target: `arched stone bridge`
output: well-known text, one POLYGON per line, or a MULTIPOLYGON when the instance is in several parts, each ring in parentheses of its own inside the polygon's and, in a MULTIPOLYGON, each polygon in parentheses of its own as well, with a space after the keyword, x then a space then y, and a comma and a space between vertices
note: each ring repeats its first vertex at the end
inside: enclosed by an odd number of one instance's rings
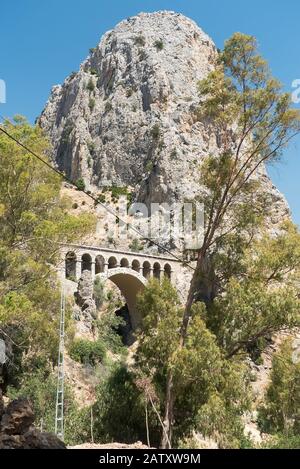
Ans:
POLYGON ((63 261, 63 276, 69 280, 78 281, 81 275, 84 270, 90 270, 93 281, 97 275, 104 281, 108 279, 112 281, 118 287, 125 298, 130 313, 133 329, 138 325, 139 319, 136 314, 136 297, 139 291, 143 289, 149 278, 153 277, 160 279, 164 276, 168 277, 173 284, 176 285, 178 274, 182 268, 182 264, 174 258, 170 257, 152 255, 139 252, 125 251, 113 249, 72 244, 63 247, 62 251, 63 261))

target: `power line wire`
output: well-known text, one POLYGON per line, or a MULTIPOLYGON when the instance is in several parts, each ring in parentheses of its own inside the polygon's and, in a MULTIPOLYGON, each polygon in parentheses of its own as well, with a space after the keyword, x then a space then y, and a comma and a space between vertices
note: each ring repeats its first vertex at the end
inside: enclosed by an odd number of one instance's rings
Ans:
MULTIPOLYGON (((143 239, 155 245, 159 248, 166 252, 179 261, 184 265, 193 270, 196 270, 188 262, 180 258, 167 248, 161 245, 161 244, 150 238, 145 236, 136 228, 130 223, 124 221, 115 211, 108 207, 97 198, 89 192, 85 190, 79 190, 82 192, 94 201, 95 205, 100 205, 108 212, 112 215, 115 216, 119 223, 121 222, 137 234, 143 239)), ((69 178, 62 172, 53 166, 34 151, 21 142, 8 132, 4 128, 0 126, 0 131, 13 141, 18 145, 31 154, 50 169, 56 173, 61 177, 67 182, 72 185, 78 189, 76 183, 69 178)), ((4 121, 5 119, 0 113, 0 116, 4 121)))

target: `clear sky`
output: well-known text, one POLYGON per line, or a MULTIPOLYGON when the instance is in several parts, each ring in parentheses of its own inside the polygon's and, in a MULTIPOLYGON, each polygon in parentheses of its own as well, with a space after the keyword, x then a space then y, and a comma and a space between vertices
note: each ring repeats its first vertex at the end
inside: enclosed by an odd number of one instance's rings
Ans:
MULTIPOLYGON (((298 48, 300 43, 300 0, 253 0, 246 2, 239 0, 160 0, 147 1, 113 0, 108 1, 96 0, 13 0, 0 3, 0 80, 6 80, 6 104, 0 104, 0 113, 9 117, 17 113, 25 115, 32 123, 39 114, 49 95, 50 89, 54 84, 61 83, 70 72, 77 70, 81 61, 87 56, 89 49, 98 43, 103 33, 112 28, 121 20, 143 11, 171 10, 182 13, 191 18, 207 33, 212 37, 218 47, 222 48, 225 39, 236 31, 255 35, 259 42, 261 52, 270 63, 273 74, 281 80, 286 90, 292 91, 291 85, 293 80, 300 79, 300 61, 298 48)), ((274 182, 286 197, 292 210, 294 221, 300 225, 299 183, 300 167, 300 135, 285 152, 282 162, 269 170, 274 182)))

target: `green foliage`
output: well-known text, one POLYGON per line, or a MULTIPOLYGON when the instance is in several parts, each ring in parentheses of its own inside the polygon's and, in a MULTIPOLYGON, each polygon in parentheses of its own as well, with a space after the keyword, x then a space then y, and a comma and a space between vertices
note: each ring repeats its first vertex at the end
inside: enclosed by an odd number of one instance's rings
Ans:
POLYGON ((91 92, 94 91, 95 87, 94 80, 91 78, 90 78, 86 86, 86 89, 91 92))
POLYGON ((299 444, 300 422, 300 364, 299 360, 293 360, 294 351, 293 344, 293 340, 290 338, 284 341, 277 352, 273 356, 272 364, 271 381, 266 394, 265 404, 261 406, 259 418, 263 430, 273 433, 283 433, 289 436, 294 436, 298 438, 298 446, 299 444))
POLYGON ((95 143, 91 140, 87 142, 88 149, 91 155, 93 156, 95 152, 95 143))
POLYGON ((100 318, 95 321, 95 324, 97 328, 99 338, 105 345, 108 349, 114 353, 119 353, 124 354, 126 350, 123 345, 121 336, 119 332, 121 327, 125 326, 125 322, 123 318, 115 314, 116 306, 110 306, 107 311, 101 313, 100 318))
POLYGON ((103 192, 110 192, 111 196, 113 202, 117 202, 119 197, 124 196, 126 196, 128 204, 130 205, 132 202, 132 195, 127 186, 119 186, 113 185, 111 186, 106 186, 103 190, 103 192))
POLYGON ((97 69, 93 68, 91 68, 90 71, 91 74, 95 76, 99 76, 97 69))
MULTIPOLYGON (((97 389, 97 400, 93 407, 94 415, 95 416, 94 429, 95 440, 103 442, 121 441, 127 443, 132 443, 138 441, 146 442, 145 407, 144 397, 135 384, 134 375, 128 371, 124 365, 114 365, 109 374, 100 384, 97 389)), ((149 423, 151 444, 156 445, 158 440, 157 422, 153 412, 149 408, 149 423)))
POLYGON ((163 50, 164 46, 164 44, 162 40, 160 38, 158 41, 157 39, 154 43, 154 47, 155 47, 157 51, 159 51, 163 50))
POLYGON ((261 448, 266 449, 300 449, 300 435, 278 434, 274 436, 261 446, 261 448))
POLYGON ((112 103, 109 101, 108 100, 105 104, 105 112, 108 112, 112 110, 112 103))
MULTIPOLYGON (((25 371, 42 368, 49 362, 56 362, 57 348, 57 335, 59 303, 59 291, 55 269, 60 258, 60 243, 69 243, 91 231, 96 221, 89 214, 79 218, 68 214, 66 210, 69 205, 69 200, 60 198, 61 179, 57 174, 3 134, 0 134, 0 295, 0 335, 7 343, 11 351, 7 365, 6 384, 13 384, 17 387, 25 371)), ((17 117, 14 123, 5 120, 4 128, 15 138, 43 157, 47 161, 49 146, 39 127, 29 125, 24 118, 17 117)), ((69 322, 69 312, 67 308, 67 329, 69 322)))
POLYGON ((85 182, 83 178, 81 177, 76 180, 75 184, 78 190, 83 191, 85 191, 85 182))
POLYGON ((129 249, 134 252, 138 252, 142 250, 143 250, 143 246, 140 241, 140 240, 136 238, 132 240, 129 246, 129 249))
MULTIPOLYGON (((24 375, 21 383, 18 389, 11 387, 8 390, 7 394, 10 399, 14 399, 18 397, 27 397, 31 402, 36 416, 35 425, 44 431, 50 432, 54 432, 57 379, 55 374, 46 369, 40 370, 33 373, 30 372, 24 375)), ((90 426, 89 409, 80 410, 74 401, 74 397, 70 387, 67 383, 65 386, 64 403, 65 431, 65 442, 68 444, 79 444, 90 440, 90 426)))
POLYGON ((151 172, 153 169, 154 165, 152 161, 148 161, 146 164, 145 168, 146 172, 151 172))
POLYGON ((105 296, 104 285, 100 278, 101 277, 96 277, 95 281, 94 279, 93 297, 95 301, 96 305, 96 306, 98 309, 102 306, 104 301, 105 301, 105 296))
POLYGON ((236 32, 225 44, 224 50, 220 55, 218 67, 199 83, 199 92, 201 103, 198 112, 199 119, 204 122, 216 136, 218 151, 207 156, 201 167, 201 182, 205 189, 201 198, 205 208, 206 224, 204 239, 203 254, 216 245, 223 242, 223 238, 234 233, 242 232, 252 227, 252 236, 254 231, 266 216, 269 202, 264 190, 259 181, 253 177, 258 168, 263 164, 278 159, 291 138, 300 132, 300 113, 292 108, 289 94, 283 92, 279 83, 273 78, 265 61, 258 53, 255 38, 236 32))
POLYGON ((90 97, 89 100, 89 101, 88 105, 91 112, 92 112, 95 106, 95 102, 96 102, 94 98, 90 97))
POLYGON ((135 45, 142 47, 145 46, 146 42, 145 37, 143 35, 139 35, 135 37, 134 40, 135 45))
POLYGON ((239 258, 231 256, 234 264, 234 271, 226 266, 226 275, 231 272, 225 284, 223 295, 216 298, 214 302, 208 305, 207 316, 207 324, 216 335, 220 344, 229 356, 243 351, 250 353, 254 359, 259 356, 266 343, 263 339, 283 329, 292 328, 300 324, 298 289, 296 282, 299 274, 300 256, 300 235, 296 227, 290 223, 284 223, 280 234, 275 237, 265 234, 260 238, 247 247, 239 245, 238 250, 239 258))
POLYGON ((173 374, 173 386, 175 398, 174 407, 174 434, 175 442, 187 435, 195 428, 205 435, 212 436, 216 439, 221 447, 240 447, 242 443, 243 427, 241 420, 241 415, 249 406, 247 391, 247 379, 245 369, 238 363, 224 360, 215 338, 211 332, 207 329, 203 320, 204 306, 200 304, 194 305, 193 314, 186 342, 183 348, 178 347, 178 332, 181 323, 183 311, 176 291, 171 285, 168 280, 164 280, 161 285, 155 280, 151 280, 138 300, 138 310, 144 319, 136 356, 139 369, 151 378, 157 394, 161 400, 160 406, 163 410, 166 378, 171 369, 173 374))
POLYGON ((98 201, 100 202, 98 203, 105 204, 106 202, 106 198, 105 194, 100 193, 99 195, 98 193, 97 200, 98 201))
MULTIPOLYGON (((74 128, 74 127, 73 123, 67 120, 64 126, 61 138, 61 142, 62 144, 66 144, 69 142, 69 138, 74 128)), ((47 145, 46 142, 45 140, 45 145, 47 145)))
POLYGON ((159 124, 155 124, 151 129, 151 135, 154 140, 158 140, 160 136, 161 132, 159 124))
POLYGON ((71 345, 69 350, 70 356, 73 360, 83 364, 88 364, 94 366, 98 363, 104 360, 106 354, 106 350, 104 345, 102 341, 100 340, 95 341, 91 341, 83 339, 75 339, 71 345))

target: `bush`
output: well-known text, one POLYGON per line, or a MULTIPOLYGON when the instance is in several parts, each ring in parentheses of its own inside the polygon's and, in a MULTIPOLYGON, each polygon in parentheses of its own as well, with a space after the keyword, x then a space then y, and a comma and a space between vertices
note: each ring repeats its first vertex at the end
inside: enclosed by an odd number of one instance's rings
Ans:
POLYGON ((91 155, 94 155, 95 151, 95 143, 93 141, 89 141, 87 144, 88 149, 91 155))
POLYGON ((164 47, 164 44, 162 40, 160 39, 161 40, 156 40, 154 43, 154 47, 155 47, 157 51, 161 51, 164 47))
POLYGON ((145 38, 145 37, 141 35, 134 37, 134 41, 135 45, 141 46, 141 47, 145 46, 146 43, 145 38))
POLYGON ((102 305, 105 299, 104 286, 100 278, 99 277, 96 277, 95 281, 94 279, 94 285, 93 294, 94 298, 97 308, 100 308, 102 305))
POLYGON ((265 402, 259 409, 259 422, 261 429, 265 432, 270 432, 275 434, 279 433, 288 433, 291 435, 299 435, 300 429, 300 362, 293 362, 293 340, 289 338, 282 342, 280 347, 273 356, 272 363, 271 380, 266 395, 265 402))
POLYGON ((86 86, 86 89, 90 91, 91 92, 95 89, 95 85, 93 80, 94 79, 90 78, 86 86))
POLYGON ((300 435, 278 434, 277 434, 266 443, 262 445, 263 450, 264 449, 300 449, 300 435))
POLYGON ((135 238, 136 239, 133 239, 129 246, 129 249, 134 252, 142 251, 143 247, 139 240, 135 238))
POLYGON ((146 172, 151 172, 153 170, 153 166, 154 166, 152 161, 148 161, 146 164, 145 168, 146 172))
POLYGON ((98 320, 94 321, 98 331, 99 339, 102 340, 106 347, 114 353, 120 353, 124 354, 127 350, 124 346, 122 342, 122 338, 119 332, 122 327, 126 326, 125 320, 114 312, 109 310, 110 311, 103 312, 98 320))
MULTIPOLYGON (((128 371, 124 365, 114 365, 109 375, 97 388, 97 400, 93 407, 95 419, 94 420, 94 439, 102 442, 121 441, 125 443, 132 443, 138 441, 146 442, 145 407, 145 402, 141 391, 139 391, 134 382, 134 375, 128 371)), ((157 419, 149 405, 148 407, 149 419, 150 441, 151 445, 158 445, 158 426, 157 419)))
POLYGON ((95 341, 95 342, 83 339, 76 339, 71 345, 69 352, 71 358, 76 361, 83 364, 89 364, 94 366, 98 363, 103 361, 106 354, 106 350, 103 342, 99 340, 95 341))
POLYGON ((81 177, 76 180, 75 184, 78 190, 83 191, 85 190, 85 182, 83 178, 81 177))
POLYGON ((106 200, 105 194, 98 194, 97 199, 98 203, 105 204, 106 200))
POLYGON ((98 76, 98 73, 96 69, 95 68, 91 68, 90 71, 91 74, 95 76, 98 76))
POLYGON ((108 112, 112 110, 112 103, 109 101, 108 100, 105 104, 105 112, 108 112))
POLYGON ((159 124, 155 124, 152 128, 151 130, 151 134, 152 138, 156 140, 157 139, 159 138, 160 134, 160 128, 159 124))
POLYGON ((89 108, 91 112, 92 112, 95 106, 95 100, 94 98, 90 98, 89 101, 89 108))
MULTIPOLYGON (((57 378, 56 373, 51 373, 46 369, 41 369, 33 374, 29 373, 24 376, 21 385, 18 389, 10 387, 7 394, 10 399, 15 399, 19 397, 25 397, 31 401, 36 418, 35 423, 36 427, 48 432, 54 432, 57 383, 57 378)), ((72 388, 65 382, 64 405, 65 429, 65 442, 68 444, 79 444, 89 440, 90 432, 90 413, 89 409, 83 409, 79 410, 74 399, 72 388)))

